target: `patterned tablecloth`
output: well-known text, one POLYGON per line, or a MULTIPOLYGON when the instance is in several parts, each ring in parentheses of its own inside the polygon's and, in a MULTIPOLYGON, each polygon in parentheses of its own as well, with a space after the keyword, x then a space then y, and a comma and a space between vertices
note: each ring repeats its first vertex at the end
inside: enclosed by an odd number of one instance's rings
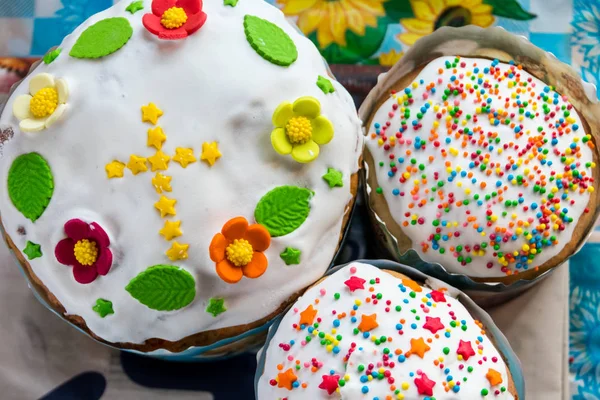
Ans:
MULTIPOLYGON (((600 83, 600 0, 267 0, 279 5, 290 18, 296 20, 300 28, 321 50, 326 59, 332 64, 358 64, 374 66, 362 69, 337 67, 336 71, 353 92, 358 102, 367 92, 381 68, 393 64, 416 40, 443 25, 461 26, 470 23, 484 27, 498 25, 529 40, 579 70, 584 79, 595 84, 600 83)), ((12 84, 24 76, 32 62, 61 40, 89 16, 112 5, 114 0, 0 0, 0 58, 0 82, 0 106, 12 84)), ((600 247, 600 226, 592 236, 589 242, 572 260, 570 270, 570 324, 569 363, 571 396, 573 400, 600 400, 600 247)), ((251 384, 252 376, 243 377, 239 389, 227 384, 227 363, 201 366, 191 371, 183 366, 169 368, 171 373, 164 379, 151 375, 161 367, 155 361, 140 362, 135 356, 109 351, 99 345, 97 354, 90 354, 84 368, 95 371, 99 365, 110 365, 114 380, 120 382, 120 397, 141 393, 115 371, 123 369, 132 381, 152 386, 154 378, 164 390, 170 388, 213 391, 215 398, 248 398, 241 388, 251 384), (201 383, 203 374, 209 375, 211 384, 201 383), (214 373, 222 368, 223 374, 214 373)), ((24 357, 34 357, 37 351, 73 354, 79 341, 60 342, 68 326, 53 325, 49 332, 39 332, 32 322, 46 311, 34 304, 31 297, 21 297, 31 314, 22 317, 23 326, 32 328, 12 335, 26 334, 36 350, 23 349, 24 357)), ((71 367, 67 361, 46 362, 39 369, 39 374, 50 374, 50 370, 61 369, 65 376, 79 375, 55 390, 51 398, 99 398, 106 385, 105 378, 97 373, 84 373, 71 367)), ((251 371, 254 364, 253 355, 248 355, 236 360, 237 367, 251 371)), ((15 267, 12 271, 2 271, 2 279, 18 279, 15 267)), ((15 373, 15 376, 2 377, 9 380, 36 379, 32 376, 24 377, 15 373)), ((143 398, 158 398, 166 393, 158 390, 143 398)), ((350 249, 354 254, 365 255, 367 249, 350 249)), ((199 397, 181 392, 181 398, 199 397)), ((4 355, 0 347, 0 360, 5 360, 4 355)), ((26 290, 18 285, 11 290, 26 290)), ((0 321, 7 320, 0 312, 0 321)), ((82 342, 88 340, 80 334, 82 342)))

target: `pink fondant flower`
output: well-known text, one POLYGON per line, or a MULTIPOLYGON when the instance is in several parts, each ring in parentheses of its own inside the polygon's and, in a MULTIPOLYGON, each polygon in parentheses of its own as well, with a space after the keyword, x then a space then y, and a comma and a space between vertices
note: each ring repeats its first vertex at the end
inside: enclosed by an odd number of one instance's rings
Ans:
POLYGON ((147 30, 161 39, 170 40, 182 39, 192 34, 201 28, 207 19, 207 15, 202 10, 202 0, 153 0, 152 5, 152 14, 148 13, 143 16, 142 21, 147 30))
POLYGON ((55 255, 59 263, 73 267, 73 274, 75 279, 78 283, 85 284, 93 282, 98 275, 106 275, 109 271, 112 265, 113 256, 111 250, 109 249, 110 241, 105 231, 95 221, 89 224, 79 219, 71 219, 65 223, 64 228, 67 237, 59 242, 55 249, 55 255))

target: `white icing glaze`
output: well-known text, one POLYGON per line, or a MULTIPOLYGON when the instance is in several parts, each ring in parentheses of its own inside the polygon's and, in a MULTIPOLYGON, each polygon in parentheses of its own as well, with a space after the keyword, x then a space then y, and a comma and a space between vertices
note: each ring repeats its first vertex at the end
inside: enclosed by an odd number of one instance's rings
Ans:
POLYGON ((63 41, 61 55, 50 65, 41 64, 32 74, 46 72, 67 81, 71 93, 65 115, 54 126, 37 133, 20 133, 17 119, 11 114, 14 97, 27 92, 31 75, 23 81, 6 106, 0 125, 13 127, 16 136, 4 146, 0 166, 0 179, 6 187, 8 170, 13 160, 22 153, 39 152, 49 163, 56 187, 49 206, 35 224, 25 218, 12 204, 5 189, 0 196, 3 224, 19 250, 24 248, 28 239, 41 245, 44 256, 30 261, 33 271, 64 306, 68 314, 83 316, 90 330, 107 341, 141 343, 152 336, 173 341, 198 332, 251 323, 273 312, 291 295, 318 279, 329 265, 338 244, 345 208, 352 198, 349 178, 357 171, 362 145, 361 127, 351 97, 340 84, 331 79, 336 91, 326 95, 316 85, 318 75, 327 76, 327 68, 315 46, 297 32, 277 9, 260 0, 243 0, 234 7, 224 6, 222 0, 203 1, 208 20, 199 31, 180 41, 161 41, 142 26, 142 16, 150 11, 150 0, 144 2, 145 9, 132 15, 124 10, 131 1, 126 0, 90 18, 63 41), (269 263, 266 273, 258 279, 244 279, 230 286, 219 278, 207 251, 211 240, 231 217, 244 216, 252 223, 255 206, 263 195, 280 184, 307 187, 314 191, 309 218, 293 233, 273 239, 266 253, 269 263), (172 160, 165 174, 172 177, 170 198, 177 199, 175 219, 182 221, 183 235, 175 240, 190 244, 188 260, 172 262, 164 255, 170 244, 158 233, 164 222, 153 205, 160 197, 152 186, 150 171, 133 176, 127 168, 123 179, 107 179, 105 165, 115 159, 127 163, 131 154, 148 157, 156 151, 146 145, 147 130, 153 126, 141 121, 140 106, 153 102, 165 112, 158 122, 168 137, 161 150, 172 157, 176 147, 191 147, 199 160, 203 142, 218 141, 222 157, 211 167, 199 161, 184 169, 172 160), (323 114, 333 123, 336 134, 330 143, 322 146, 319 158, 304 166, 274 152, 270 142, 272 113, 283 100, 292 102, 303 95, 318 98, 323 114), (64 237, 63 224, 74 217, 97 223, 109 233, 114 259, 111 271, 86 286, 73 280, 72 268, 61 264, 54 257, 54 247, 64 237), (197 295, 189 307, 173 312, 154 311, 141 304, 124 289, 130 280, 148 267, 158 264, 178 265, 191 273, 196 282, 197 295), (68 54, 83 30, 102 19, 119 16, 129 19, 134 34, 121 50, 97 60, 75 59, 68 54), (289 68, 271 64, 256 53, 245 39, 243 20, 247 13, 274 22, 292 38, 298 49, 298 58, 289 68), (322 177, 330 166, 343 172, 343 187, 331 189, 322 177), (302 250, 301 263, 287 267, 279 255, 288 246, 302 250), (115 313, 103 319, 91 309, 99 297, 112 301, 115 313), (210 297, 224 297, 227 311, 215 317, 205 311, 210 297), (18 227, 25 227, 26 236, 17 234, 18 227))
POLYGON ((418 392, 415 382, 419 370, 435 383, 432 389, 435 400, 514 399, 508 390, 501 391, 508 384, 507 368, 500 354, 460 302, 446 294, 443 301, 436 295, 437 302, 430 297, 432 290, 425 287, 413 297, 409 294, 413 291, 399 279, 369 264, 352 263, 333 274, 307 291, 284 317, 267 347, 263 375, 258 379, 257 400, 276 399, 374 399, 401 398, 405 400, 414 400, 428 398, 418 392), (305 337, 311 335, 307 328, 300 330, 294 325, 300 322, 300 315, 310 304, 316 309, 319 327, 312 333, 313 339, 306 344, 305 337), (272 380, 292 367, 299 387, 290 390, 273 385, 272 380), (325 375, 330 375, 330 371, 346 380, 345 385, 330 395, 327 390, 319 388, 325 375), (363 316, 375 314, 378 326, 369 332, 370 338, 364 338, 363 333, 353 334, 363 316), (370 363, 378 373, 380 367, 388 371, 393 381, 374 379, 366 383, 360 381, 370 363), (411 348, 411 339, 423 339, 431 349, 421 358, 415 353, 399 361, 411 348), (321 343, 317 331, 342 338, 337 345, 339 353, 329 352, 321 343), (476 354, 461 362, 456 352, 461 341, 470 342, 476 354), (433 334, 431 330, 424 328, 426 317, 437 318, 445 327, 433 334), (353 276, 365 279, 364 288, 351 291, 345 282, 353 276), (486 375, 490 368, 498 372, 503 383, 491 387, 486 375), (460 391, 445 390, 443 381, 451 388, 451 382, 460 382, 460 391), (356 310, 356 322, 351 322, 351 312, 356 301, 362 302, 356 310), (389 337, 388 343, 376 345, 371 338, 389 337), (383 364, 385 347, 390 350, 390 356, 387 367, 383 364), (341 313, 346 313, 334 333, 334 322, 341 313), (365 301, 378 293, 383 296, 377 303, 365 301), (356 343, 356 350, 345 360, 352 343, 356 343), (322 365, 312 373, 313 358, 322 365), (451 327, 452 312, 459 326, 451 327), (393 384, 404 397, 395 397, 393 384), (399 334, 397 324, 403 319, 402 328, 403 334, 399 334), (486 396, 481 394, 484 388, 490 393, 486 396), (361 364, 366 368, 363 372, 358 372, 361 364), (294 368, 298 359, 301 369, 294 368), (368 388, 367 394, 363 394, 363 386, 368 388), (402 350, 402 355, 395 354, 397 349, 402 350), (339 293, 340 297, 336 301, 334 293, 339 293), (401 305, 401 311, 396 311, 396 305, 401 305), (448 355, 444 354, 444 348, 449 348, 448 355), (369 284, 378 278, 380 283, 369 284), (467 327, 466 331, 461 330, 463 325, 467 327), (444 366, 435 365, 436 361, 444 366))
MULTIPOLYGON (((514 69, 523 83, 527 81, 534 94, 533 98, 524 92, 519 99, 512 97, 518 87, 509 88, 510 77, 498 82, 483 70, 493 65, 491 60, 462 58, 455 72, 444 63, 454 61, 454 57, 442 57, 431 62, 422 70, 409 88, 415 103, 408 106, 411 112, 401 139, 395 137, 401 128, 401 118, 405 92, 390 96, 376 112, 368 131, 366 144, 375 162, 374 173, 383 194, 378 194, 371 187, 370 196, 383 196, 395 221, 412 241, 413 247, 425 261, 441 263, 448 271, 475 277, 496 277, 541 265, 560 252, 570 239, 579 219, 583 214, 591 195, 576 183, 575 190, 565 191, 549 180, 553 173, 564 173, 565 163, 561 163, 561 157, 576 137, 580 158, 573 157, 579 171, 591 178, 593 169, 592 150, 581 142, 586 133, 574 108, 570 110, 569 128, 577 124, 580 129, 557 136, 557 144, 550 144, 557 129, 550 127, 564 116, 562 109, 546 121, 539 93, 544 93, 552 100, 548 105, 553 113, 556 107, 571 106, 562 96, 555 98, 555 91, 544 92, 545 84, 523 70, 514 69), (558 204, 557 210, 568 209, 567 217, 573 218, 573 222, 564 222, 564 230, 555 229, 553 220, 545 225, 550 236, 555 235, 559 244, 547 246, 527 264, 528 250, 522 246, 531 244, 525 234, 536 229, 540 238, 544 239, 540 218, 542 196, 532 191, 542 175, 546 177, 544 201, 553 188, 558 189, 554 197, 569 196, 558 204), (503 109, 522 131, 517 135, 513 127, 503 123, 496 126, 488 118, 488 114, 475 111, 487 98, 477 100, 466 85, 470 84, 476 94, 486 82, 498 85, 498 94, 489 95, 491 111, 503 109), (456 78, 453 87, 464 84, 466 99, 459 101, 461 95, 448 97, 448 109, 457 106, 463 111, 449 136, 445 127, 449 112, 437 117, 445 107, 442 97, 452 76, 456 78), (548 151, 543 164, 532 151, 519 155, 531 139, 539 135, 537 128, 543 126, 544 138, 549 141, 541 147, 548 151), (488 132, 497 133, 500 143, 479 144, 480 134, 476 133, 463 142, 467 134, 454 135, 464 128, 480 128, 487 138, 488 132), (502 242, 503 236, 498 237, 501 253, 516 255, 517 260, 501 260, 489 243, 497 228, 505 228, 508 241, 502 242), (539 113, 536 117, 519 120, 518 108, 512 105, 518 100, 529 102, 524 112, 539 113), (413 167, 424 166, 424 170, 413 171, 404 183, 399 182, 412 160, 417 160, 413 167), (455 201, 447 213, 437 205, 449 202, 449 193, 453 193, 455 201), (438 194, 430 190, 443 181, 444 200, 440 202, 438 194), (380 140, 383 134, 396 140, 387 150, 380 140), (441 234, 437 245, 446 252, 439 253, 430 237, 437 233, 441 234), (484 195, 503 189, 503 200, 498 196, 485 200, 484 195), (518 200, 520 193, 524 202, 506 208, 505 200, 518 200), (524 176, 529 186, 515 184, 518 175, 524 176), (459 254, 450 249, 463 245, 462 261, 458 261, 459 254), (520 164, 517 169, 505 169, 511 159, 520 164), (489 153, 488 168, 483 172, 479 167, 489 153), (427 103, 430 107, 419 120, 417 114, 427 103), (475 250, 483 241, 489 245, 485 251, 475 250), (426 148, 417 149, 415 145, 418 136, 426 148), (390 178, 391 161, 395 162, 397 170, 390 178), (410 224, 412 218, 424 218, 423 223, 410 224), (419 191, 412 194, 415 180, 419 180, 419 191), (417 131, 413 129, 412 121, 419 121, 421 126, 417 131), (471 201, 468 206, 455 206, 465 200, 471 201), (498 219, 488 224, 488 210, 492 211, 490 218, 498 219), (430 83, 434 83, 435 93, 426 88, 430 83), (523 221, 522 232, 518 232, 518 221, 523 221), (510 98, 510 107, 505 108, 505 98, 510 98), (480 72, 466 76, 477 67, 480 72), (397 111, 391 108, 401 100, 397 111), (422 182, 421 174, 426 175, 427 183, 422 182), (480 205, 473 197, 478 193, 480 205), (467 222, 468 217, 475 217, 475 221, 467 222), (439 220, 440 226, 432 225, 435 220, 439 220), (468 256, 473 262, 464 264, 468 256), (506 147, 511 141, 516 147, 506 147), (449 182, 452 172, 457 175, 449 182), (484 190, 480 186, 483 182, 487 185, 484 190), (524 162, 534 156, 530 164, 524 162), (480 165, 469 165, 476 160, 480 165), (476 90, 472 87, 476 84, 481 86, 476 90), (418 205, 425 198, 425 205, 418 205)), ((510 65, 501 63, 496 66, 503 74, 510 71, 510 65)), ((589 181, 583 185, 594 186, 589 181)))

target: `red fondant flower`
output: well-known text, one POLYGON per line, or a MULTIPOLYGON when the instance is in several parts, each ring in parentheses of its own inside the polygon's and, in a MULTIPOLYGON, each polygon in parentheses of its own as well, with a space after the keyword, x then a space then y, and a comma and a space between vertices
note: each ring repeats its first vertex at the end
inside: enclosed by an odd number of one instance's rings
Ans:
POLYGON ((89 224, 79 219, 71 219, 65 223, 64 228, 67 238, 60 241, 55 248, 55 255, 59 263, 73 267, 73 274, 75 279, 78 283, 85 284, 93 282, 98 275, 106 275, 109 271, 112 265, 113 256, 111 250, 109 249, 110 241, 105 231, 95 222, 89 224))
POLYGON ((170 40, 182 39, 192 34, 202 27, 208 17, 202 10, 202 0, 153 0, 152 5, 152 14, 145 14, 142 19, 143 24, 147 30, 156 35, 161 39, 170 40))

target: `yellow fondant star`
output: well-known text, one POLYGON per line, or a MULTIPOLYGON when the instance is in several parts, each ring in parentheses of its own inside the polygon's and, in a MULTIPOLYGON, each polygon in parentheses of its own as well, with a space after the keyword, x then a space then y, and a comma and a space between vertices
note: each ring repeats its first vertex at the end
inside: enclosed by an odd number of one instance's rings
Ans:
POLYGON ((156 192, 160 194, 164 191, 167 192, 171 192, 172 188, 170 184, 172 177, 170 176, 163 175, 159 172, 158 171, 156 175, 152 180, 152 184, 155 188, 156 192))
POLYGON ((147 134, 148 135, 147 140, 147 146, 154 146, 157 150, 161 150, 163 142, 167 139, 162 128, 158 126, 158 127, 148 129, 147 134))
POLYGON ((187 164, 193 163, 197 161, 196 157, 193 154, 193 149, 187 148, 178 147, 175 149, 176 153, 173 157, 173 161, 178 162, 184 169, 189 165, 187 164))
POLYGON ((176 199, 170 199, 165 196, 161 196, 159 200, 159 201, 154 204, 156 208, 160 211, 161 217, 163 218, 167 215, 176 215, 175 207, 174 206, 177 201, 176 199))
POLYGON ((163 115, 163 111, 158 108, 154 103, 150 102, 149 104, 141 107, 142 115, 142 122, 149 122, 155 125, 158 121, 158 118, 163 115))
POLYGON ((172 240, 174 238, 182 235, 182 232, 180 228, 181 222, 182 221, 170 221, 166 220, 163 227, 159 232, 168 241, 172 240))
POLYGON ((169 156, 160 150, 158 150, 154 155, 148 158, 148 160, 150 163, 152 172, 154 172, 158 170, 167 170, 169 161, 170 161, 170 156, 169 156))
POLYGON ((217 159, 221 157, 221 154, 218 147, 218 143, 216 142, 208 143, 210 142, 204 142, 202 146, 202 150, 201 159, 202 161, 206 161, 210 166, 214 165, 217 159))
POLYGON ((136 175, 141 172, 146 172, 148 168, 146 163, 147 159, 143 157, 141 157, 134 155, 130 155, 130 159, 127 165, 127 169, 128 168, 131 170, 134 175, 136 175))
POLYGON ((188 254, 187 252, 189 248, 189 244, 181 244, 176 241, 174 241, 170 249, 166 251, 166 254, 170 260, 174 261, 179 260, 183 260, 188 258, 188 254))
POLYGON ((115 178, 120 178, 124 176, 124 172, 125 164, 119 161, 114 160, 110 163, 106 164, 105 168, 107 175, 108 179, 115 178))

